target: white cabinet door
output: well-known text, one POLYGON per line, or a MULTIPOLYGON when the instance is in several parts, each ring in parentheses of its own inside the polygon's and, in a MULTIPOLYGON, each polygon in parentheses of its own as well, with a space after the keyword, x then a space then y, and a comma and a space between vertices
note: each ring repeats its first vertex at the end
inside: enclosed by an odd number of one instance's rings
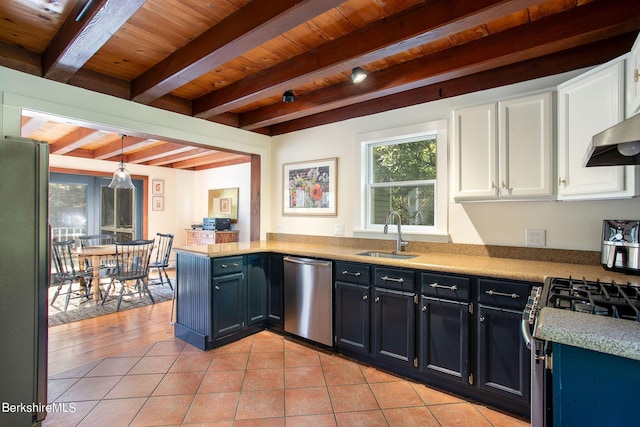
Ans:
POLYGON ((499 102, 499 134, 498 138, 499 146, 499 193, 501 199, 520 199, 549 198, 554 195, 555 187, 553 164, 554 153, 553 138, 553 93, 546 92, 499 102))
POLYGON ((498 197, 497 184, 497 155, 496 132, 497 123, 496 114, 496 103, 463 108, 453 111, 452 124, 454 147, 454 200, 477 200, 494 199, 498 197))
POLYGON ((563 200, 576 199, 597 199, 631 197, 635 191, 633 168, 620 166, 598 167, 583 167, 587 149, 591 142, 592 136, 620 122, 624 117, 624 60, 618 59, 595 69, 563 84, 558 87, 558 198, 563 200))
POLYGON ((640 35, 636 40, 634 44, 627 60, 627 103, 626 118, 630 117, 640 111, 640 35))

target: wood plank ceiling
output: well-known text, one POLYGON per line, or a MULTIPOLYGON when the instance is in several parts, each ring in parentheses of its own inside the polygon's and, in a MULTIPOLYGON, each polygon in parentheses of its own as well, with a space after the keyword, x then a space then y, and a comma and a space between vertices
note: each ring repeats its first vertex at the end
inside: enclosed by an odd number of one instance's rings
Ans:
MULTIPOLYGON (((640 3, 636 0, 345 0, 60 0, 12 0, 0 2, 0 65, 60 82, 190 116, 269 135, 275 135, 600 64, 628 52, 640 28, 640 3), (353 67, 361 67, 370 75, 361 84, 353 84, 350 77, 353 67), (282 103, 282 93, 292 89, 296 102, 282 103)), ((118 129, 99 129, 83 123, 61 122, 34 113, 23 118, 23 135, 49 141, 55 154, 119 161, 121 141, 118 129)), ((217 152, 152 135, 125 137, 125 162, 196 170, 249 160, 241 153, 217 152)))

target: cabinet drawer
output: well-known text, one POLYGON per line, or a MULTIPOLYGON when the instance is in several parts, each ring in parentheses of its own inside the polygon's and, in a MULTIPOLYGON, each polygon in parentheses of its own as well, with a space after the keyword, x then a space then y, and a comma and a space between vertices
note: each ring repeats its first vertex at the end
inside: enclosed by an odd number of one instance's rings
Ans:
POLYGON ((524 309, 530 293, 530 286, 528 283, 505 281, 486 279, 478 279, 478 286, 479 290, 478 299, 481 304, 511 308, 520 310, 524 309))
POLYGON ((233 257, 213 258, 213 273, 215 276, 235 273, 243 271, 243 256, 236 256, 238 257, 233 257))
POLYGON ((370 269, 368 265, 344 262, 336 262, 335 276, 335 280, 352 283, 368 285, 370 282, 370 269))
POLYGON ((376 286, 410 292, 415 292, 415 271, 410 270, 380 267, 375 267, 375 277, 374 282, 376 286))
POLYGON ((449 299, 460 300, 469 300, 470 296, 470 285, 471 279, 466 277, 451 276, 438 274, 422 273, 421 276, 421 293, 427 296, 449 299))

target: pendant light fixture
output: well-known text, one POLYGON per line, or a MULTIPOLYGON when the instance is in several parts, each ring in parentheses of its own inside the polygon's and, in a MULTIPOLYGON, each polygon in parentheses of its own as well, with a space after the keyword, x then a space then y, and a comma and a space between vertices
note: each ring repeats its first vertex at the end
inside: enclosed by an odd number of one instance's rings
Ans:
POLYGON ((129 189, 133 190, 135 188, 131 180, 131 175, 126 169, 124 165, 124 139, 126 135, 120 134, 122 146, 121 153, 121 160, 118 168, 115 172, 112 180, 108 187, 115 189, 129 189))

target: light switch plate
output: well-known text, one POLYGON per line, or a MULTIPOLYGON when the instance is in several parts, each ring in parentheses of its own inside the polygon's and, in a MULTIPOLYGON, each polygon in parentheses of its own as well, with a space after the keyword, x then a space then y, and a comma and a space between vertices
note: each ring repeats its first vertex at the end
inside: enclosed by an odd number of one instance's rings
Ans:
POLYGON ((334 230, 334 235, 339 236, 343 236, 345 231, 345 227, 344 224, 336 224, 334 230))
POLYGON ((526 229, 526 246, 541 247, 546 246, 546 229, 526 229))

